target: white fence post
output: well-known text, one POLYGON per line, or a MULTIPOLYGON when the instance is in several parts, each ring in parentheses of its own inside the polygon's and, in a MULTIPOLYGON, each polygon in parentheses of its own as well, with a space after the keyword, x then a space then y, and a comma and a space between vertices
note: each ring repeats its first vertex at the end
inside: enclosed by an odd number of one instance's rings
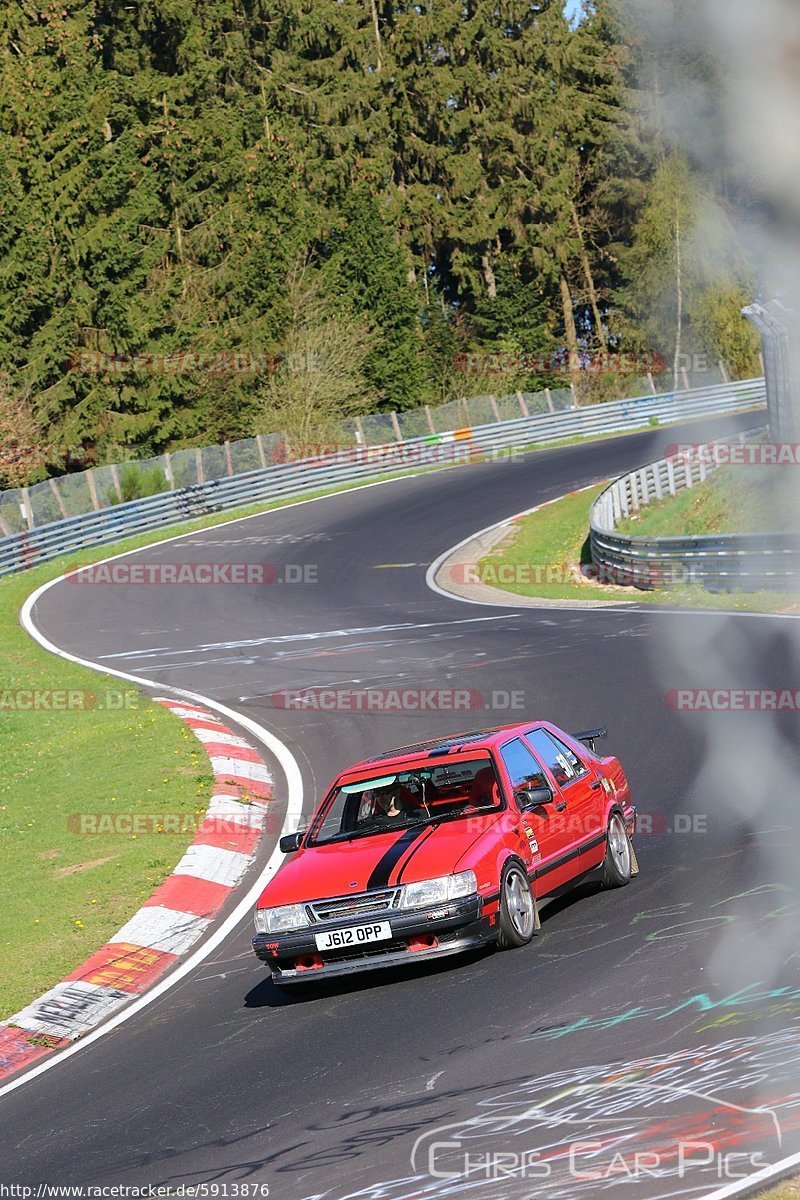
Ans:
POLYGON ((674 461, 671 459, 666 459, 668 488, 670 494, 674 496, 676 493, 676 485, 674 461))
POLYGON ((665 465, 663 461, 654 465, 653 473, 655 494, 658 501, 663 500, 664 496, 663 485, 661 475, 662 470, 665 465))
POLYGON ((620 494, 620 503, 623 515, 626 519, 630 514, 630 510, 628 494, 628 488, 629 480, 627 476, 621 481, 620 494))
POLYGON ((29 530, 34 527, 34 514, 30 502, 29 491, 27 487, 22 487, 20 491, 21 498, 20 505, 21 514, 29 530))
POLYGON ((690 459, 686 458, 683 463, 684 467, 685 488, 689 489, 693 487, 693 476, 692 469, 693 465, 690 459))

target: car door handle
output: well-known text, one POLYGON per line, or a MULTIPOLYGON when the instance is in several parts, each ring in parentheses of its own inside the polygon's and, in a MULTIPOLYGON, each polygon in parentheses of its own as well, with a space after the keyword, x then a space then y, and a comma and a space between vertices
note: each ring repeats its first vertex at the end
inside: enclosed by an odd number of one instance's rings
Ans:
POLYGON ((602 782, 598 779, 591 783, 590 788, 594 791, 599 790, 602 786, 602 782))
POLYGON ((554 806, 556 812, 560 812, 564 811, 567 807, 566 801, 562 801, 561 803, 556 803, 554 806))

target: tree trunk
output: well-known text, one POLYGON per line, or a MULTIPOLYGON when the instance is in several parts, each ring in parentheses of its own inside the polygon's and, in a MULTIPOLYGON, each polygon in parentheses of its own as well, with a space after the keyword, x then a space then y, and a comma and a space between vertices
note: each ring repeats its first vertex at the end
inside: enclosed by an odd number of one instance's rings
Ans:
POLYGON ((571 379, 571 383, 575 384, 580 367, 577 332, 574 315, 573 301, 568 281, 562 269, 559 280, 563 311, 565 330, 565 335, 568 352, 568 367, 571 379))
POLYGON ((372 19, 376 48, 376 73, 380 74, 382 67, 382 45, 380 33, 378 14, 376 4, 376 0, 370 0, 372 19))
POLYGON ((597 294, 588 253, 585 246, 583 231, 575 204, 571 200, 570 204, 573 222, 580 246, 581 261, 586 282, 595 326, 595 334, 600 348, 604 356, 607 355, 608 345, 602 323, 597 294))
POLYGON ((673 387, 677 391, 679 384, 679 372, 681 363, 682 347, 682 333, 684 298, 683 291, 682 244, 682 231, 680 209, 676 201, 675 240, 676 257, 675 262, 677 308, 673 387))
POLYGON ((481 264, 485 283, 486 283, 488 297, 493 300, 497 297, 497 289, 496 278, 488 249, 481 257, 481 264))
MULTIPOLYGON (((173 212, 177 258, 181 264, 184 260, 184 252, 183 235, 179 220, 177 209, 173 212)), ((174 204, 174 192, 172 198, 174 204)))

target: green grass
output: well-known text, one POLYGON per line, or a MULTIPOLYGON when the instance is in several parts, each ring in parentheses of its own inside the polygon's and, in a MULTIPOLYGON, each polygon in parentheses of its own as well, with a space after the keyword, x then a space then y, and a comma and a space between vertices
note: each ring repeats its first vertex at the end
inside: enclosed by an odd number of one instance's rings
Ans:
POLYGON ((759 1200, 800 1200, 800 1182, 796 1181, 791 1181, 768 1191, 759 1194, 759 1200))
POLYGON ((613 600, 691 608, 738 611, 773 612, 798 610, 798 597, 792 594, 767 592, 719 594, 708 592, 697 585, 647 591, 588 581, 579 582, 581 565, 589 562, 588 541, 588 510, 605 485, 587 491, 565 497, 516 522, 511 535, 477 563, 477 576, 481 581, 516 595, 536 597, 546 600, 613 600), (564 569, 565 582, 546 582, 547 578, 564 569), (509 582, 505 572, 513 573, 515 581, 509 582))
POLYGON ((800 529, 800 504, 798 500, 799 468, 788 467, 725 467, 713 472, 706 481, 665 500, 648 505, 636 516, 623 520, 618 527, 622 534, 659 537, 696 535, 711 533, 759 532, 767 530, 800 529))
POLYGON ((3 903, 0 912, 0 970, 3 980, 0 1017, 7 1017, 70 972, 114 933, 173 868, 193 833, 88 835, 75 828, 79 813, 180 814, 194 822, 196 811, 204 812, 213 782, 207 757, 187 727, 131 687, 45 653, 23 631, 17 620, 18 610, 33 586, 62 571, 61 564, 0 581, 0 761, 0 847, 2 851, 3 903), (66 710, 23 709, 16 692, 35 690, 74 694, 66 710), (98 707, 81 707, 93 703, 87 691, 98 698, 98 707))

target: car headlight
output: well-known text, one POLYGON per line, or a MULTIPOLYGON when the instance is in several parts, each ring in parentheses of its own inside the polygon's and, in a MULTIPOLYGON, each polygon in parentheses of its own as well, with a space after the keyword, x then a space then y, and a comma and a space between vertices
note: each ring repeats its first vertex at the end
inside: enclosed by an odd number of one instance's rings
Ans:
POLYGON ((402 908, 414 908, 438 905, 474 894, 477 890, 477 882, 475 873, 471 870, 406 885, 403 890, 402 908))
POLYGON ((254 922, 257 933, 264 934, 272 934, 289 931, 300 928, 306 927, 310 924, 303 904, 293 904, 271 908, 255 909, 254 922))

